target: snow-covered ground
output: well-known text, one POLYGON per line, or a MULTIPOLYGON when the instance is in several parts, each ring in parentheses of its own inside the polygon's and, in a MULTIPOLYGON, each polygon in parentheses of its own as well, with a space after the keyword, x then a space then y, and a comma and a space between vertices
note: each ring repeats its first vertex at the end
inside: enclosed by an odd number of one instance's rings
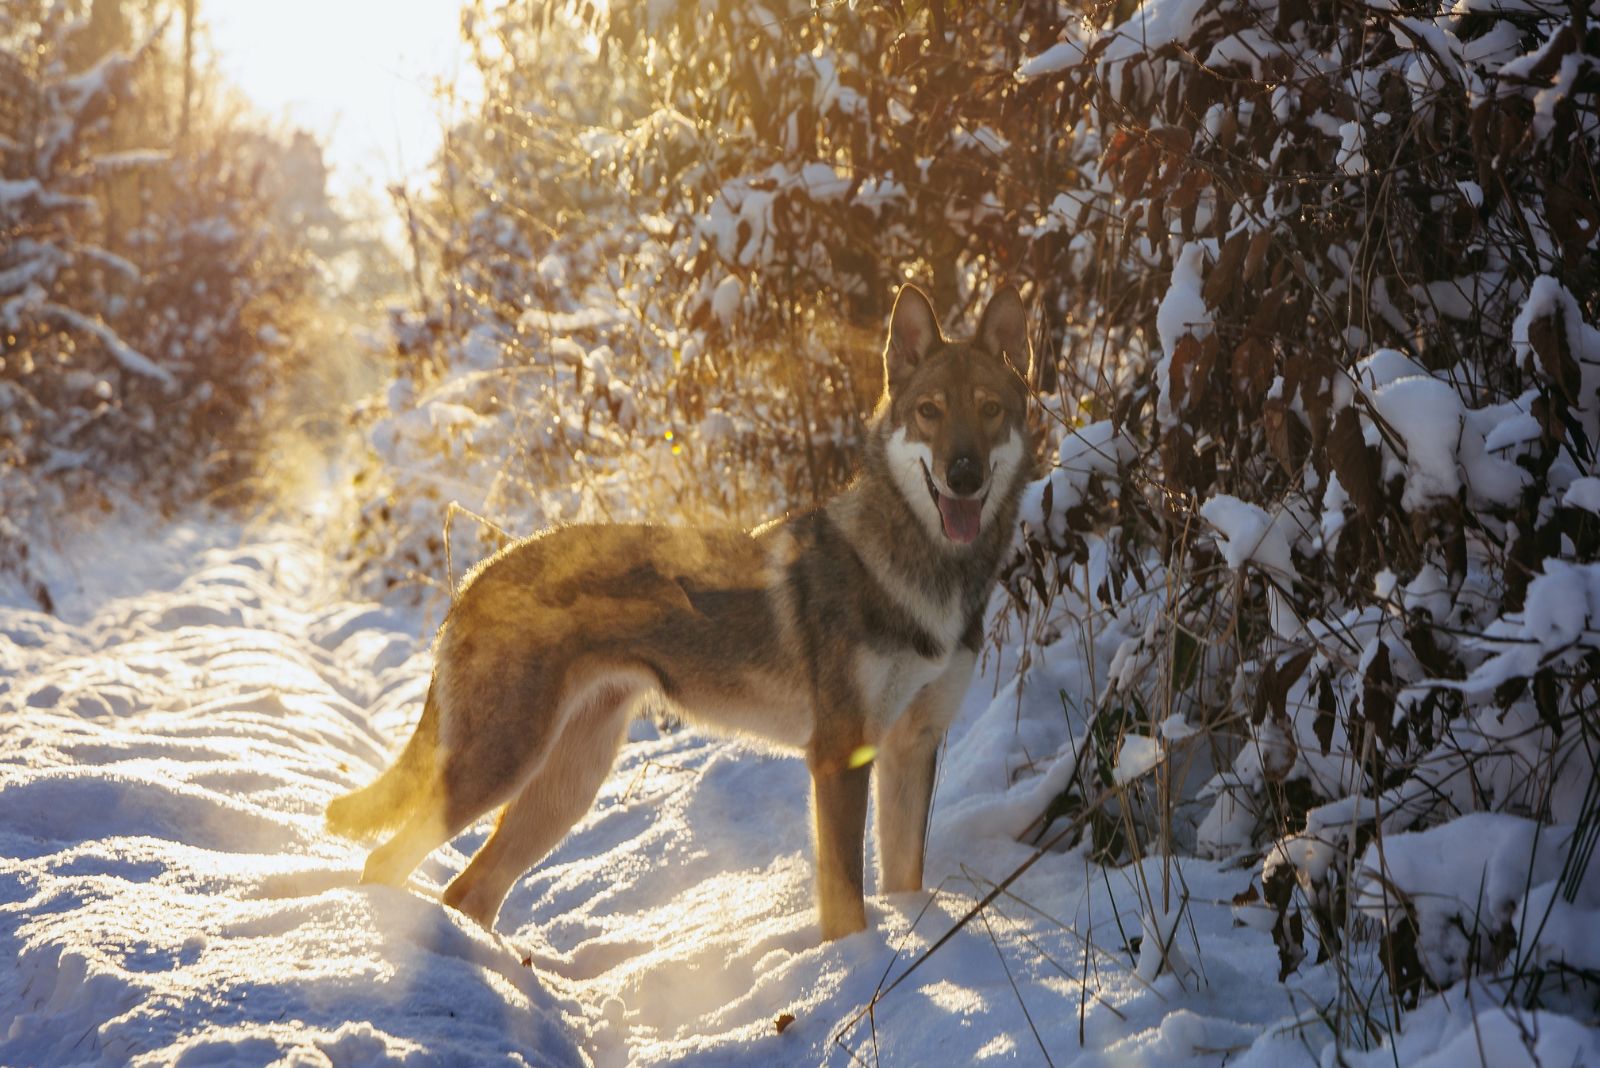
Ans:
MULTIPOLYGON (((1066 641, 1018 699, 1006 665, 991 665, 949 739, 935 808, 928 893, 871 899, 868 932, 820 946, 813 914, 805 768, 800 760, 641 721, 592 811, 547 861, 516 885, 491 935, 438 904, 437 893, 484 838, 480 825, 423 864, 410 893, 355 884, 364 849, 322 830, 322 806, 382 767, 417 716, 430 667, 421 617, 345 600, 316 550, 290 531, 193 520, 144 530, 123 525, 78 538, 52 567, 60 617, 0 606, 0 958, 0 1064, 888 1064, 1269 1065, 1331 1063, 1339 985, 1329 967, 1308 967, 1281 986, 1273 942, 1231 899, 1252 884, 1253 865, 1189 861, 1102 872, 1078 850, 1048 853, 932 956, 921 956, 988 891, 1034 853, 1017 840, 1065 780, 1074 745, 1060 693, 1082 703, 1090 675, 1066 641), (1140 886, 1160 898, 1165 875, 1169 903, 1188 902, 1172 936, 1177 975, 1131 945, 1141 932, 1140 886)), ((1506 1015, 1481 989, 1457 990, 1416 1012, 1397 1049, 1342 1050, 1346 1064, 1600 1064, 1597 1034, 1559 1015, 1506 1015)), ((1375 990, 1377 973, 1351 981, 1375 990)))

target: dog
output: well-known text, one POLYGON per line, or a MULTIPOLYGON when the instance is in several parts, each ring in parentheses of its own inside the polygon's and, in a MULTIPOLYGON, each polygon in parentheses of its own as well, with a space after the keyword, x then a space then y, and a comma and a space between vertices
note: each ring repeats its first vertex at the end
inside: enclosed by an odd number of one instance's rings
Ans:
POLYGON ((973 676, 987 602, 1012 539, 1022 487, 1034 472, 1028 420, 1032 358, 1025 309, 1016 290, 1004 287, 990 300, 972 340, 945 339, 927 296, 908 283, 896 295, 884 352, 885 387, 868 427, 861 469, 851 485, 820 508, 747 531, 613 524, 558 527, 510 545, 469 572, 439 631, 434 671, 419 724, 396 762, 371 785, 333 801, 326 810, 329 829, 354 838, 399 829, 366 860, 362 881, 401 886, 425 856, 491 810, 503 806, 492 835, 445 891, 443 901, 490 929, 514 881, 555 847, 590 806, 613 763, 636 705, 654 698, 695 724, 751 735, 804 753, 812 777, 817 898, 821 936, 827 941, 865 928, 864 842, 870 778, 875 777, 881 891, 920 891, 938 748, 973 676))

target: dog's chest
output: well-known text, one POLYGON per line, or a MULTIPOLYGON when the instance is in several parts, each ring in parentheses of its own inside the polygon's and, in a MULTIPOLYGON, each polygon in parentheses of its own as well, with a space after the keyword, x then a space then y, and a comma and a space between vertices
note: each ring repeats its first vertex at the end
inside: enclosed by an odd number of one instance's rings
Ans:
POLYGON ((937 655, 927 655, 914 644, 888 648, 862 647, 856 655, 855 679, 866 717, 870 737, 880 736, 896 722, 919 692, 939 678, 949 666, 963 630, 962 602, 958 590, 940 597, 891 573, 878 575, 888 599, 897 605, 932 644, 937 655))
POLYGON ((876 739, 889 730, 905 711, 917 694, 940 678, 948 666, 950 658, 948 653, 935 658, 926 657, 910 650, 883 652, 863 647, 856 655, 855 679, 863 706, 869 739, 876 739))

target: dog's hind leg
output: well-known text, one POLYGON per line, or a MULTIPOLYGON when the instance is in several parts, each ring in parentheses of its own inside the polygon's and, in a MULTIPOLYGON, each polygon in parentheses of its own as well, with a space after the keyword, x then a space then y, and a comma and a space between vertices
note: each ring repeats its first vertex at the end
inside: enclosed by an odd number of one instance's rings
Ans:
POLYGON ((415 809, 398 831, 389 840, 372 851, 365 864, 361 882, 403 887, 411 871, 436 847, 449 839, 451 835, 443 830, 444 824, 436 806, 424 805, 415 809))
POLYGON ((510 773, 516 764, 506 761, 478 770, 473 768, 472 749, 444 754, 439 773, 427 786, 427 800, 417 805, 396 834, 369 855, 360 881, 403 887, 410 872, 435 849, 449 841, 484 814, 505 801, 519 787, 521 777, 510 773))
POLYGON ((471 712, 457 714, 453 728, 449 708, 445 708, 438 746, 425 779, 417 783, 412 797, 406 798, 408 813, 398 832, 369 855, 361 881, 403 886, 409 873, 428 855, 487 812, 507 802, 542 765, 562 729, 558 684, 545 682, 541 665, 533 665, 523 672, 464 693, 446 688, 439 696, 440 702, 465 703, 471 712))
POLYGON ((570 687, 562 717, 564 728, 539 769, 501 813, 495 831, 465 869, 446 889, 443 901, 490 929, 505 897, 518 878, 553 849, 588 810, 614 761, 632 710, 642 690, 654 686, 654 680, 638 672, 601 672, 570 687))
POLYGON ((522 777, 513 773, 517 763, 505 759, 481 769, 473 769, 473 749, 442 754, 439 771, 426 786, 427 800, 416 804, 398 832, 369 855, 360 881, 403 887, 410 872, 435 849, 453 838, 478 818, 503 802, 517 790, 522 777))

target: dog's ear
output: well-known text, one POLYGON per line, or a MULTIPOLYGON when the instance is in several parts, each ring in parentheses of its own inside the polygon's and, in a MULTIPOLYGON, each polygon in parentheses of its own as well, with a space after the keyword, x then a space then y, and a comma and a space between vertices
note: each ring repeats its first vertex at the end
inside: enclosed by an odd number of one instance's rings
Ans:
POLYGON ((891 315, 889 334, 884 355, 887 378, 891 391, 898 382, 921 361, 942 338, 932 305, 924 293, 914 285, 907 283, 900 288, 891 315))
POLYGON ((976 341, 985 351, 1003 358, 1025 381, 1032 382, 1032 355, 1025 307, 1016 289, 1008 285, 1001 288, 990 301, 981 318, 976 341))

